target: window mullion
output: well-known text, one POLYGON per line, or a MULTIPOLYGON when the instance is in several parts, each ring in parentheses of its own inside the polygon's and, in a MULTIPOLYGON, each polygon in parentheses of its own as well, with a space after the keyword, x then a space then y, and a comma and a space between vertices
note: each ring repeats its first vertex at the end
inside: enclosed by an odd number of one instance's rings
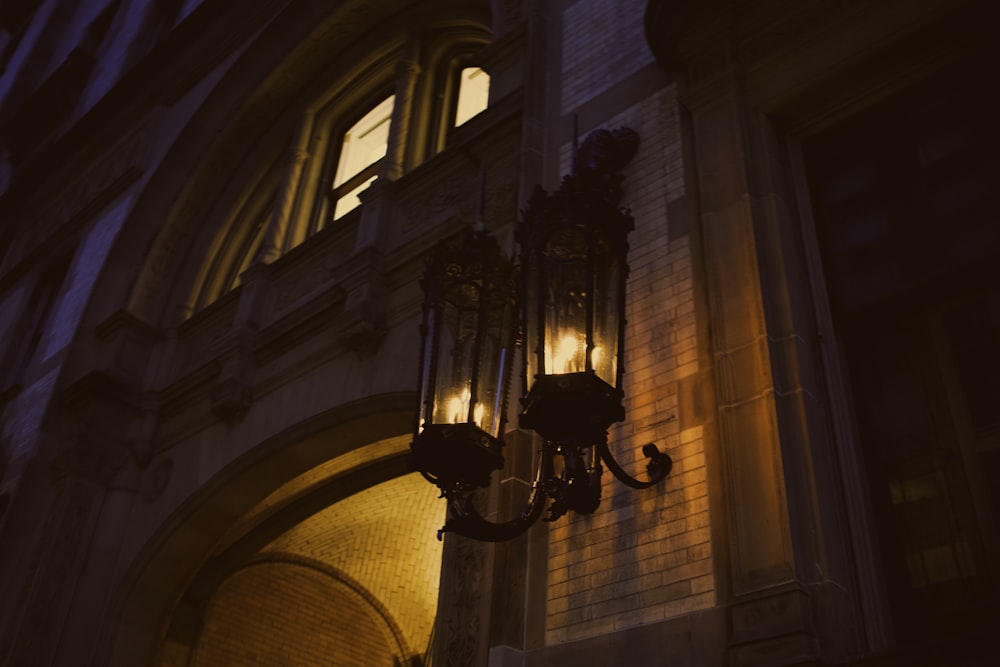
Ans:
POLYGON ((329 190, 329 196, 332 202, 335 202, 349 192, 359 186, 365 181, 373 176, 378 174, 384 159, 381 159, 374 162, 363 169, 353 176, 349 178, 341 184, 329 190))
POLYGON ((420 43, 415 39, 411 39, 407 46, 407 54, 398 62, 396 74, 396 102, 393 108, 386 153, 379 175, 389 181, 394 181, 403 175, 411 122, 413 113, 415 88, 421 71, 419 63, 420 43))

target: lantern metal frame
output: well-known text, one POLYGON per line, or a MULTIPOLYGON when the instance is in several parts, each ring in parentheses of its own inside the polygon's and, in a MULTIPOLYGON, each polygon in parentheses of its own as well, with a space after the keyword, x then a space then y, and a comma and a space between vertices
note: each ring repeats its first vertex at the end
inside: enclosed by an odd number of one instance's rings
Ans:
MULTIPOLYGON (((442 490, 442 495, 451 498, 463 497, 475 490, 489 485, 491 472, 503 466, 502 437, 506 424, 506 410, 517 335, 516 297, 516 271, 501 251, 495 239, 481 229, 469 229, 458 238, 440 242, 433 250, 421 285, 425 294, 421 327, 422 349, 419 370, 420 395, 411 447, 411 465, 442 490), (440 419, 442 406, 437 405, 439 392, 445 384, 440 376, 443 354, 464 354, 468 372, 467 391, 465 414, 457 414, 451 419, 440 419), (484 347, 491 321, 494 329, 494 342, 507 360, 492 368, 494 377, 485 379, 495 392, 490 419, 493 428, 486 429, 476 416, 477 406, 482 403, 480 376, 492 370, 484 367, 484 347), (454 332, 452 349, 444 350, 443 331, 449 327, 449 312, 464 310, 456 303, 460 299, 466 301, 464 312, 474 320, 466 333, 472 336, 471 349, 459 350, 461 334, 454 332)), ((461 329, 461 322, 451 322, 461 329)), ((451 390, 459 391, 457 384, 451 390)))
MULTIPOLYGON (((482 541, 501 542, 523 533, 540 518, 549 500, 547 522, 569 513, 591 514, 600 506, 603 465, 627 486, 641 490, 655 485, 671 473, 672 459, 651 443, 642 447, 648 479, 633 478, 615 459, 608 444, 608 428, 625 418, 623 387, 628 234, 635 226, 630 211, 619 206, 622 194, 620 169, 630 161, 638 147, 638 134, 627 128, 591 132, 578 152, 574 143, 573 170, 552 195, 537 186, 515 232, 521 250, 519 271, 506 273, 507 260, 496 251, 474 250, 488 242, 481 226, 468 237, 476 240, 463 251, 496 261, 499 273, 514 276, 520 287, 512 297, 518 304, 524 394, 521 400, 520 427, 533 430, 542 438, 531 494, 526 506, 512 521, 490 522, 476 510, 478 490, 488 486, 492 470, 502 468, 503 427, 494 436, 475 425, 471 406, 465 423, 442 425, 425 418, 434 414, 435 350, 433 314, 441 297, 435 287, 448 271, 437 258, 431 261, 424 281, 425 301, 420 372, 421 402, 412 448, 414 468, 439 487, 448 502, 448 515, 441 532, 453 532, 482 541), (569 292, 576 310, 583 310, 583 331, 575 332, 585 340, 582 369, 546 368, 547 312, 560 281, 549 276, 552 263, 564 262, 569 258, 583 269, 583 286, 569 292), (598 281, 606 295, 611 287, 615 295, 613 377, 600 377, 594 366, 595 336, 598 281), (560 238, 576 240, 573 248, 560 247, 560 238), (529 368, 538 371, 529 378, 529 368)), ((450 267, 469 264, 469 260, 452 257, 450 267)))

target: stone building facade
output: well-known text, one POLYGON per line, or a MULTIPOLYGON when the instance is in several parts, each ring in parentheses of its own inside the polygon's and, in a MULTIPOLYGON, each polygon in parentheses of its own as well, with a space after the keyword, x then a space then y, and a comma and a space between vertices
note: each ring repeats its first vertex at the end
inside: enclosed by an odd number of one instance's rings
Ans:
MULTIPOLYGON (((1000 659, 990 637, 999 625, 1000 526, 1000 207, 994 194, 1000 171, 989 2, 973 0, 419 0, 9 0, 0 7, 0 591, 0 663, 14 665, 493 665, 990 665, 1000 659), (446 517, 436 489, 407 467, 415 408, 422 273, 429 248, 481 217, 512 254, 514 226, 536 183, 553 190, 570 167, 574 133, 625 126, 639 133, 640 150, 624 171, 624 200, 637 224, 630 238, 624 420, 609 432, 611 446, 632 474, 643 470, 642 444, 655 442, 673 458, 673 472, 655 488, 636 492, 607 477, 598 512, 539 523, 519 538, 494 545, 436 533, 446 517)), ((514 516, 527 496, 536 436, 515 428, 507 436, 506 466, 483 498, 494 517, 514 516)))

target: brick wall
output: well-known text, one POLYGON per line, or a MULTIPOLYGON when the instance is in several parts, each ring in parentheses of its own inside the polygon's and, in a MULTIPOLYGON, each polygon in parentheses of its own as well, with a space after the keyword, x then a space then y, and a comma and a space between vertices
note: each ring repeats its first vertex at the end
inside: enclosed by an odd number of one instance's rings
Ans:
POLYGON ((391 630, 375 608, 346 582, 331 574, 301 563, 281 562, 258 562, 240 570, 222 584, 207 607, 201 634, 193 655, 192 667, 275 667, 286 665, 296 666, 391 667, 398 656, 391 630))
MULTIPOLYGON (((685 195, 676 91, 672 85, 617 111, 614 99, 597 100, 611 111, 600 127, 630 126, 640 135, 640 151, 625 171, 623 204, 632 210, 637 227, 630 237, 627 348, 625 367, 626 421, 609 433, 612 451, 630 474, 646 478, 641 446, 652 441, 671 455, 675 466, 668 479, 654 490, 635 491, 617 482, 609 472, 605 474, 602 505, 595 515, 562 518, 551 527, 546 641, 549 645, 587 638, 661 620, 714 605, 715 597, 702 426, 680 423, 678 416, 678 382, 699 370, 690 241, 686 235, 672 234, 667 205, 685 195)), ((584 100, 594 99, 625 74, 639 70, 651 61, 643 39, 641 2, 601 3, 582 0, 570 6, 564 14, 562 109, 569 113, 584 100)), ((571 144, 560 150, 561 174, 570 169, 571 144)), ((580 128, 581 138, 594 128, 580 128)))
POLYGON ((411 652, 422 656, 426 649, 436 614, 442 543, 436 539, 436 532, 444 523, 445 503, 438 496, 438 490, 415 473, 373 487, 337 503, 294 527, 266 548, 264 552, 287 552, 323 562, 349 575, 373 595, 385 608, 399 627, 411 652))
POLYGON ((562 113, 571 113, 575 108, 646 65, 655 62, 645 38, 643 20, 645 3, 632 0, 579 0, 567 8, 563 15, 562 68, 562 113))

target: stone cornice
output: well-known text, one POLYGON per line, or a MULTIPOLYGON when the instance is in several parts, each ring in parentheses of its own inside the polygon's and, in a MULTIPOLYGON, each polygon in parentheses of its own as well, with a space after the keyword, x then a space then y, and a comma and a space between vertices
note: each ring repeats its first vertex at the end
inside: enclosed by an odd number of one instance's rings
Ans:
MULTIPOLYGON (((935 34, 947 35, 954 31, 952 24, 977 25, 974 15, 987 5, 978 1, 923 0, 870 3, 858 0, 752 3, 694 3, 687 0, 650 0, 646 12, 647 38, 661 65, 669 71, 683 72, 684 103, 698 105, 700 100, 712 98, 720 88, 731 84, 734 73, 745 78, 747 87, 766 87, 769 81, 784 90, 767 93, 773 98, 779 93, 787 97, 793 95, 796 82, 805 85, 817 79, 816 68, 825 67, 825 75, 886 47, 922 30, 934 41, 935 34)), ((772 106, 779 102, 772 100, 764 103, 772 106)))

